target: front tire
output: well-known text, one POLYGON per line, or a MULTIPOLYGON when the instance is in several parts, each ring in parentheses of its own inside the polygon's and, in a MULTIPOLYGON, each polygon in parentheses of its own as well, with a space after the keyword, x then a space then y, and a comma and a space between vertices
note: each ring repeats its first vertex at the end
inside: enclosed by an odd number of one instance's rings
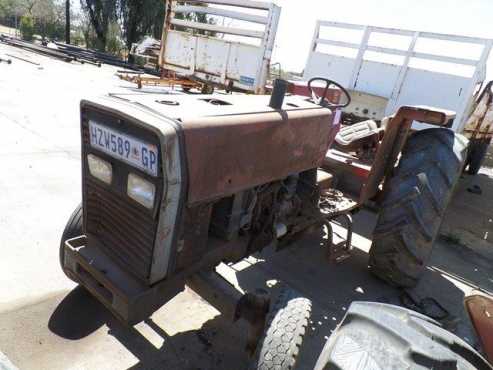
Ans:
POLYGON ((66 225, 61 238, 59 249, 59 260, 61 268, 64 272, 67 277, 73 281, 77 282, 76 278, 66 269, 64 264, 65 254, 65 241, 72 238, 79 236, 83 234, 83 211, 82 206, 80 203, 73 212, 69 218, 66 225))
POLYGON ((290 289, 284 288, 270 313, 267 321, 264 334, 260 341, 254 354, 254 358, 249 368, 251 370, 291 370, 295 368, 311 314, 311 301, 302 297, 296 292, 290 289))
POLYGON ((409 137, 403 149, 400 160, 391 177, 385 182, 383 197, 370 251, 369 267, 374 274, 394 286, 405 287, 415 286, 420 278, 431 255, 432 248, 442 222, 447 207, 462 171, 466 157, 468 140, 462 136, 444 128, 433 128, 416 132, 409 137))

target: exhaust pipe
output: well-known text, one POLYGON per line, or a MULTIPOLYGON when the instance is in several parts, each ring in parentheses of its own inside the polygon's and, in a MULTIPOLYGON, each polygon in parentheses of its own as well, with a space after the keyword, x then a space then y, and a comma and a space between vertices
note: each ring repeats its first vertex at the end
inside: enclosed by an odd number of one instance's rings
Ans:
POLYGON ((272 93, 269 104, 269 108, 270 107, 276 110, 280 110, 282 107, 285 95, 288 89, 288 85, 289 85, 288 81, 281 79, 275 79, 274 81, 272 93))

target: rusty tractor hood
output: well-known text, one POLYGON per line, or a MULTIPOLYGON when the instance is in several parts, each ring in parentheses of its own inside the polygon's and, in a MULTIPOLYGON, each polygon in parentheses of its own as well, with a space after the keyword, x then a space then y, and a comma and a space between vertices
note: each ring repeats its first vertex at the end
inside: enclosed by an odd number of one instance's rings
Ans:
POLYGON ((170 120, 181 134, 184 157, 182 163, 186 169, 187 179, 187 203, 191 204, 220 198, 255 186, 284 178, 291 174, 318 167, 323 159, 339 127, 338 123, 334 123, 334 116, 331 110, 311 103, 307 98, 298 96, 286 96, 282 110, 274 110, 268 106, 270 96, 248 95, 208 95, 132 93, 130 94, 114 94, 95 100, 86 100, 82 104, 96 104, 100 107, 109 107, 112 112, 144 120, 148 113, 153 116, 152 123, 142 122, 147 125, 151 124, 154 130, 169 130, 170 120), (137 112, 147 112, 147 114, 137 114, 143 118, 135 117, 137 112), (156 116, 163 118, 156 121, 156 116))

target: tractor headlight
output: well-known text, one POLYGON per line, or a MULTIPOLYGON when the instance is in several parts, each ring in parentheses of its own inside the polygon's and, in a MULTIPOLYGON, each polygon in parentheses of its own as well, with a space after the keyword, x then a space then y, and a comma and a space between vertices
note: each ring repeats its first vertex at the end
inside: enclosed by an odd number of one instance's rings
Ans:
POLYGON ((145 207, 150 209, 154 207, 155 189, 155 185, 148 181, 134 174, 130 173, 128 176, 127 191, 128 196, 145 207))
POLYGON ((90 174, 96 178, 110 185, 112 181, 112 167, 110 163, 92 154, 88 154, 87 158, 89 169, 90 174))

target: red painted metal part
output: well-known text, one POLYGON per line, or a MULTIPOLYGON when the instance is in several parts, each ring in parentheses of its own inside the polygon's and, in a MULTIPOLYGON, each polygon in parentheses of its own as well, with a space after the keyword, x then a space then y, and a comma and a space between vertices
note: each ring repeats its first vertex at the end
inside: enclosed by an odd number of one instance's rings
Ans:
POLYGON ((479 338, 486 356, 490 363, 493 363, 493 298, 482 294, 474 294, 464 298, 464 303, 474 328, 479 338))
POLYGON ((319 167, 327 151, 333 137, 333 130, 337 130, 338 125, 333 125, 334 116, 331 110, 322 108, 260 113, 244 115, 234 115, 200 118, 195 121, 190 120, 183 126, 184 130, 189 177, 188 202, 193 203, 220 198, 255 186, 284 178, 291 174, 319 167))
MULTIPOLYGON (((306 81, 289 81, 288 92, 292 94, 297 95, 303 96, 312 97, 306 81)), ((337 103, 340 101, 341 93, 340 89, 334 88, 329 88, 327 95, 327 100, 332 103, 337 103)), ((321 86, 312 85, 313 90, 317 96, 323 95, 325 89, 325 85, 321 86)))
POLYGON ((401 150, 406 142, 409 131, 413 121, 416 121, 438 125, 444 125, 449 119, 448 112, 437 108, 413 106, 402 106, 388 124, 373 161, 362 160, 352 153, 348 153, 333 149, 329 151, 323 163, 323 168, 329 172, 334 173, 340 186, 340 188, 359 197, 359 203, 362 204, 376 195, 384 178, 389 175, 395 164, 401 150))

